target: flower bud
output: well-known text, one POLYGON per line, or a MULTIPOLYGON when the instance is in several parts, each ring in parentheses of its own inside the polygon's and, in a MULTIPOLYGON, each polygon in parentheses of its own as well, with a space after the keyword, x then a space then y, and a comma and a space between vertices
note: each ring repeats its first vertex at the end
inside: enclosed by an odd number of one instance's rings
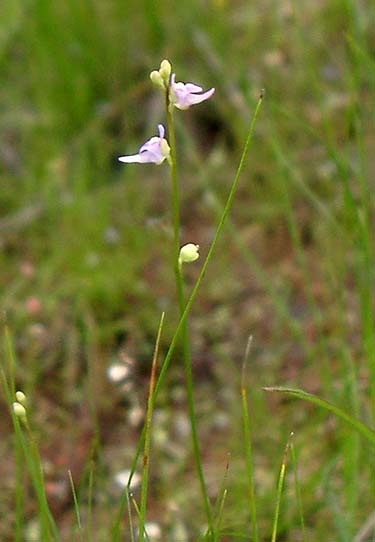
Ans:
POLYGON ((159 73, 166 85, 168 85, 172 69, 170 62, 165 59, 161 62, 160 66, 159 73))
POLYGON ((18 402, 14 402, 12 406, 15 415, 22 420, 26 420, 26 410, 24 406, 20 403, 18 402))
POLYGON ((26 407, 27 401, 26 395, 21 391, 17 391, 15 395, 17 402, 26 407))
POLYGON ((199 257, 199 245, 193 244, 194 243, 189 243, 185 245, 180 249, 179 260, 180 265, 184 263, 190 263, 196 261, 199 257))
POLYGON ((163 60, 160 65, 159 70, 155 70, 150 73, 150 78, 153 84, 158 87, 164 90, 169 88, 171 72, 171 63, 167 60, 163 60))
POLYGON ((164 89, 164 82, 162 77, 159 71, 155 70, 150 73, 150 78, 153 84, 158 87, 162 89, 164 89))

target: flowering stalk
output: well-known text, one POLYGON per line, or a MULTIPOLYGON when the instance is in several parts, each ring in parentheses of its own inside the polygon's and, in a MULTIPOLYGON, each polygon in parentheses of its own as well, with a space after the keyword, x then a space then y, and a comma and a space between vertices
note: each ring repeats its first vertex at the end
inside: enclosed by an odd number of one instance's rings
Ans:
MULTIPOLYGON (((233 180, 220 218, 214 235, 195 284, 188 298, 183 312, 176 328, 169 347, 162 364, 161 369, 156 382, 153 397, 154 403, 159 394, 178 342, 185 322, 200 289, 207 270, 211 262, 219 240, 225 225, 235 197, 239 183, 241 175, 245 166, 246 160, 253 136, 257 119, 264 97, 264 91, 261 91, 254 113, 249 126, 246 138, 239 163, 233 180)), ((132 477, 135 471, 144 441, 145 437, 145 427, 140 437, 136 452, 132 463, 131 472, 127 488, 129 489, 132 477)), ((118 528, 126 502, 127 492, 125 490, 122 500, 115 526, 115 530, 118 528)))
MULTIPOLYGON (((190 83, 176 82, 175 75, 171 73, 172 69, 168 60, 162 60, 159 70, 155 70, 149 75, 153 84, 164 92, 169 136, 170 143, 164 138, 165 132, 163 125, 158 125, 159 136, 154 136, 141 146, 138 153, 119 157, 120 161, 126 163, 153 163, 160 166, 166 159, 170 167, 172 186, 172 218, 174 235, 173 264, 181 319, 186 309, 183 287, 183 280, 181 272, 182 263, 195 261, 199 256, 198 252, 199 246, 189 243, 180 254, 180 224, 179 191, 177 176, 177 168, 175 135, 173 119, 173 112, 174 108, 185 110, 210 98, 215 91, 214 87, 205 92, 200 86, 190 83)), ((193 443, 193 448, 207 517, 209 533, 213 535, 213 523, 211 510, 203 474, 196 426, 193 393, 193 383, 187 324, 185 319, 182 324, 181 334, 182 334, 189 413, 193 443)), ((118 531, 118 522, 114 528, 118 531)))
MULTIPOLYGON (((170 90, 168 85, 165 93, 168 133, 170 149, 170 158, 169 162, 172 187, 172 206, 174 241, 174 260, 173 264, 180 314, 181 317, 185 310, 185 302, 180 260, 180 215, 179 192, 177 173, 176 146, 173 113, 173 105, 170 101, 170 90)), ((192 368, 187 323, 186 319, 183 323, 181 332, 182 336, 184 360, 188 406, 193 448, 197 471, 199 479, 210 533, 213 533, 213 523, 212 514, 204 478, 196 424, 196 418, 194 405, 192 368)))
MULTIPOLYGON (((173 260, 180 313, 180 320, 165 358, 152 395, 153 405, 159 392, 178 340, 181 334, 183 339, 185 371, 186 375, 189 415, 191 424, 194 454, 208 521, 208 535, 211 539, 214 534, 212 514, 204 479, 196 427, 193 397, 193 384, 187 325, 187 316, 200 288, 202 281, 215 249, 230 210, 244 165, 254 130, 255 124, 263 97, 263 91, 260 96, 251 122, 242 154, 223 212, 196 283, 186 303, 184 298, 183 281, 181 272, 183 263, 194 262, 199 256, 199 246, 190 243, 179 250, 180 223, 179 194, 177 176, 176 148, 173 115, 174 108, 183 110, 210 98, 215 91, 214 87, 205 92, 202 88, 192 83, 176 83, 174 74, 171 74, 171 64, 166 59, 161 63, 159 71, 155 70, 150 74, 151 82, 164 92, 167 116, 170 145, 164 138, 164 128, 159 124, 159 137, 153 137, 144 144, 136 155, 124 156, 119 159, 124 162, 149 163, 161 164, 164 160, 168 161, 170 167, 172 186, 172 201, 174 240, 173 260)), ((128 483, 128 490, 139 456, 141 447, 146 437, 146 431, 144 427, 137 449, 128 483)), ((123 508, 126 502, 127 491, 125 491, 114 527, 117 540, 123 508)))

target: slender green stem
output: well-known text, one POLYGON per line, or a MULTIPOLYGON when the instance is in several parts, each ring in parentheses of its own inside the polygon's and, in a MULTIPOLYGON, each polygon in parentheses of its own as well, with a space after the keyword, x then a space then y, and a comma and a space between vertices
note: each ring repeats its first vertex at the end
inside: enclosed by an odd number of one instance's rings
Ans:
MULTIPOLYGON (((176 148, 174 124, 173 113, 170 109, 169 104, 168 92, 166 92, 166 108, 167 114, 168 136, 170 148, 170 159, 169 161, 172 187, 172 218, 174 237, 173 264, 176 281, 176 285, 179 281, 180 276, 178 260, 180 247, 180 205, 179 188, 177 176, 177 169, 176 148)), ((180 295, 179 297, 179 303, 180 301, 180 295)))
MULTIPOLYGON (((172 185, 172 203, 173 219, 174 241, 174 268, 176 285, 180 314, 182 316, 186 305, 184 296, 183 279, 179 262, 180 240, 180 208, 178 184, 175 136, 173 112, 169 105, 168 93, 167 92, 166 105, 169 142, 171 151, 170 160, 170 169, 172 185)), ((193 450, 199 481, 210 533, 213 534, 213 522, 212 513, 203 472, 196 421, 196 417, 194 403, 192 366, 191 362, 190 347, 187 323, 186 318, 182 326, 182 336, 186 385, 189 416, 191 428, 193 450)))

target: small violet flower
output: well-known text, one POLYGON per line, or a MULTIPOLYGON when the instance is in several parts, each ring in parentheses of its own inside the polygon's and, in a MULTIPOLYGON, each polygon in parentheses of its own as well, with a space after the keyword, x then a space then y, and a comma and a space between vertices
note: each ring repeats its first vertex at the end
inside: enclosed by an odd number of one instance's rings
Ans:
POLYGON ((171 105, 181 110, 186 110, 191 106, 202 102, 210 98, 215 93, 215 88, 212 88, 204 93, 203 90, 200 86, 190 83, 175 82, 175 74, 173 73, 171 77, 170 88, 170 99, 171 105))
POLYGON ((159 137, 153 137, 144 143, 137 154, 119 157, 118 160, 125 163, 150 163, 161 164, 165 159, 170 160, 170 148, 166 139, 164 138, 165 130, 163 125, 158 124, 159 137))

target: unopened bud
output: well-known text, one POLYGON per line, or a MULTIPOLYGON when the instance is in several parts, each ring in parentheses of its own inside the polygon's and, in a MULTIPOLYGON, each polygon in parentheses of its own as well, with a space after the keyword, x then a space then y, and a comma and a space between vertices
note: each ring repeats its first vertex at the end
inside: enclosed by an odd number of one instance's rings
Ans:
POLYGON ((153 84, 158 87, 163 89, 165 88, 163 79, 159 71, 155 70, 150 73, 150 78, 153 84))
POLYGON ((179 260, 180 265, 184 263, 190 263, 196 261, 199 257, 199 245, 193 244, 194 243, 189 243, 185 245, 180 249, 179 260))
POLYGON ((168 85, 172 69, 170 62, 165 59, 161 62, 160 66, 159 73, 166 85, 168 85))
POLYGON ((26 410, 24 406, 20 403, 18 402, 14 402, 12 406, 15 415, 22 420, 26 420, 26 410))
POLYGON ((27 399, 25 394, 21 391, 17 391, 15 395, 17 402, 19 403, 25 407, 27 404, 27 399))

